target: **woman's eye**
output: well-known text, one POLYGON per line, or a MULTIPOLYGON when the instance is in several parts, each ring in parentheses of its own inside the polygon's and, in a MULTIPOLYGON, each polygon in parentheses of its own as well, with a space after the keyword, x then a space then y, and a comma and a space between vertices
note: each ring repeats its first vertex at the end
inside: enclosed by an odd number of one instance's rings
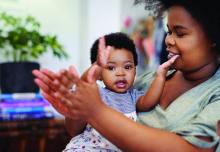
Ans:
POLYGON ((176 32, 176 35, 179 37, 183 37, 185 34, 182 32, 176 32))

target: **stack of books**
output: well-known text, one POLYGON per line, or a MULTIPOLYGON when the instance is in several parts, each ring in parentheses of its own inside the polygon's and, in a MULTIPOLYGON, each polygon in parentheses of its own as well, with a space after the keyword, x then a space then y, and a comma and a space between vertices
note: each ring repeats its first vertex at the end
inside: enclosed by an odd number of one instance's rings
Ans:
POLYGON ((10 120, 8 121, 19 120, 23 120, 42 119, 53 118, 58 116, 58 114, 55 110, 40 94, 36 93, 21 93, 17 94, 1 94, 0 97, 0 121, 5 121, 10 120))

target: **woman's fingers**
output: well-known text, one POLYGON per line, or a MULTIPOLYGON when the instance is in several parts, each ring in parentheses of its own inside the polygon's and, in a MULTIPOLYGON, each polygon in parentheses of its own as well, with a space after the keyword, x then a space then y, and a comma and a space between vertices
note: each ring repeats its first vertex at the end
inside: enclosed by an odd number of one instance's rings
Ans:
POLYGON ((73 109, 77 112, 79 116, 85 119, 85 120, 88 119, 91 114, 91 113, 95 112, 97 107, 103 104, 101 97, 99 93, 99 89, 96 83, 90 83, 80 80, 77 84, 76 90, 73 94, 73 96, 75 100, 73 102, 73 109))
POLYGON ((72 119, 78 119, 80 114, 78 108, 81 107, 79 101, 75 96, 75 92, 70 91, 70 87, 66 84, 69 83, 73 84, 77 83, 80 79, 78 74, 74 67, 71 67, 67 70, 62 71, 58 74, 56 74, 48 70, 33 70, 33 73, 36 78, 34 80, 37 85, 41 88, 43 97, 49 102, 50 102, 53 107, 60 113, 63 115, 72 119))
POLYGON ((72 102, 68 99, 70 98, 68 98, 61 93, 59 92, 55 92, 53 95, 55 99, 56 97, 57 101, 58 99, 60 103, 65 104, 66 107, 71 108, 72 108, 72 102))
POLYGON ((32 71, 33 75, 37 78, 35 78, 35 82, 41 89, 49 91, 47 90, 51 89, 54 90, 57 88, 54 88, 52 84, 54 79, 56 78, 56 75, 52 72, 48 70, 34 70, 32 71))
POLYGON ((74 66, 70 66, 68 70, 66 69, 59 70, 61 71, 58 73, 58 78, 61 82, 62 84, 69 88, 70 88, 74 85, 77 80, 78 78, 79 80, 79 74, 77 72, 76 68, 74 66))
POLYGON ((46 75, 52 80, 57 78, 57 74, 49 70, 45 69, 41 69, 40 71, 46 75))
POLYGON ((77 98, 74 92, 70 92, 64 95, 64 94, 59 92, 55 92, 53 95, 53 98, 57 99, 51 102, 53 102, 53 106, 57 109, 57 111, 64 115, 66 117, 70 118, 74 120, 78 120, 83 118, 85 116, 81 113, 83 113, 83 111, 79 109, 81 108, 83 104, 79 102, 81 101, 79 100, 77 100, 77 98), (58 101, 60 102, 57 102, 58 101))
POLYGON ((36 78, 35 77, 34 82, 38 85, 36 86, 40 86, 38 87, 43 90, 43 91, 48 93, 52 90, 51 89, 48 85, 44 83, 45 82, 40 79, 36 78))
POLYGON ((58 79, 60 83, 63 83, 61 84, 67 87, 67 88, 71 88, 71 87, 74 83, 70 77, 67 70, 65 69, 63 69, 59 71, 58 75, 58 79))
POLYGON ((49 102, 50 102, 50 103, 57 111, 58 112, 66 117, 71 117, 71 115, 69 111, 68 107, 67 107, 61 102, 56 99, 48 94, 47 94, 44 92, 42 92, 43 97, 49 102))
POLYGON ((46 82, 51 80, 48 78, 50 77, 46 77, 40 70, 34 70, 33 69, 32 74, 39 79, 41 79, 41 80, 46 82))
POLYGON ((48 70, 34 70, 33 73, 36 76, 35 81, 38 86, 42 89, 42 94, 46 100, 48 100, 53 106, 57 111, 65 116, 75 120, 85 118, 86 120, 89 116, 91 111, 95 110, 96 105, 102 103, 98 88, 94 80, 96 71, 96 67, 91 68, 91 70, 88 75, 89 79, 89 83, 85 81, 80 79, 78 74, 75 68, 71 67, 67 70, 61 71, 60 74, 62 75, 56 74, 48 70), (70 91, 69 86, 66 84, 69 83, 76 84, 76 89, 72 91, 70 91))
POLYGON ((60 113, 66 116, 67 114, 68 116, 68 112, 69 110, 67 109, 72 107, 72 104, 67 100, 66 99, 66 98, 62 96, 63 95, 58 92, 54 92, 53 94, 47 94, 47 93, 43 91, 42 94, 42 95, 47 101, 51 103, 56 110, 60 113))

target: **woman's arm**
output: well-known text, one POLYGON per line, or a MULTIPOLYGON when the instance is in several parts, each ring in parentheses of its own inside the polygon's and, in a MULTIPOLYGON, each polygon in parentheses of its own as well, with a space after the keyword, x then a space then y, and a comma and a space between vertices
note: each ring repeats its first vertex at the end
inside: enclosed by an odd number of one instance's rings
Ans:
POLYGON ((158 152, 213 152, 215 148, 206 149, 202 149, 194 146, 189 143, 180 136, 176 135, 176 134, 149 127, 136 123, 125 117, 119 113, 107 107, 100 107, 94 115, 90 116, 88 120, 89 123, 108 139, 124 151, 129 151, 158 152))
POLYGON ((78 121, 71 119, 67 117, 65 119, 65 125, 68 132, 70 136, 74 137, 75 136, 83 132, 87 123, 85 120, 78 120, 78 121))
POLYGON ((79 117, 86 119, 89 124, 90 124, 109 140, 124 151, 141 151, 148 152, 146 151, 153 152, 187 152, 202 152, 200 151, 209 152, 213 152, 215 148, 209 149, 201 149, 192 145, 185 140, 180 136, 170 132, 164 131, 146 126, 137 123, 129 119, 120 113, 106 106, 102 101, 99 94, 98 88, 96 84, 91 84, 82 81, 77 83, 77 91, 73 95, 70 100, 74 101, 74 105, 72 111, 79 117))

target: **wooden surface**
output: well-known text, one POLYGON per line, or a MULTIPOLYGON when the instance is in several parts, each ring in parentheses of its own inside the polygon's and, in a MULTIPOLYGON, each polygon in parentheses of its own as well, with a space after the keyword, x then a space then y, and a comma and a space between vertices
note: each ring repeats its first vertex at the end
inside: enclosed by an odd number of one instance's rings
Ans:
POLYGON ((58 118, 60 119, 56 118, 51 119, 47 119, 31 120, 10 121, 0 122, 0 152, 61 152, 69 141, 71 139, 69 135, 67 134, 64 123, 64 119, 58 118))

